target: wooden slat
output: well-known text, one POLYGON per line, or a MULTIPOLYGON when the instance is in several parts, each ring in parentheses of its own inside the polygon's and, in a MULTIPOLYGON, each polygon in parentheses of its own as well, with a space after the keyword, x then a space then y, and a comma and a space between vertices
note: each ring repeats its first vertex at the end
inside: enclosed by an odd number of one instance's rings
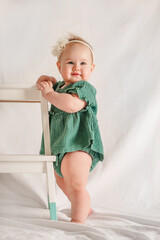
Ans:
POLYGON ((55 156, 39 155, 27 155, 13 154, 15 155, 10 154, 6 154, 4 155, 0 155, 0 162, 10 161, 10 162, 14 161, 19 162, 45 162, 47 161, 52 162, 56 161, 56 157, 55 156))
POLYGON ((13 83, 15 84, 11 83, 0 83, 0 88, 1 88, 5 89, 4 88, 8 89, 12 88, 15 89, 19 88, 20 89, 24 88, 22 89, 26 88, 24 89, 28 88, 26 89, 35 88, 36 88, 36 84, 32 84, 26 83, 27 84, 23 83, 24 84, 20 83, 13 83))
POLYGON ((1 83, 0 86, 0 101, 4 101, 11 102, 9 101, 17 102, 15 101, 30 102, 41 102, 42 98, 41 92, 38 89, 34 88, 29 89, 25 88, 20 89, 16 88, 18 89, 11 88, 7 89, 8 88, 2 88, 1 83))
POLYGON ((30 100, 24 101, 20 101, 22 100, 18 101, 12 100, 8 101, 4 100, 0 100, 0 102, 7 103, 40 103, 42 102, 37 100, 35 101, 28 101, 30 100))
POLYGON ((0 162, 0 173, 46 173, 46 163, 44 162, 19 162, 13 161, 15 162, 0 162))

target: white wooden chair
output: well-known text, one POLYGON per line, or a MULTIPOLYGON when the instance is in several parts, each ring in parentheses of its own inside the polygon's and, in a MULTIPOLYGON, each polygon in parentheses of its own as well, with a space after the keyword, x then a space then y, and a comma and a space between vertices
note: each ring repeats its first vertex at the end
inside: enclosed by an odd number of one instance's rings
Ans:
POLYGON ((42 126, 44 133, 45 151, 46 155, 14 155, 12 154, 0 155, 0 173, 46 173, 47 180, 48 202, 49 207, 50 211, 50 218, 53 220, 57 220, 56 204, 55 195, 55 180, 53 168, 53 161, 56 161, 55 156, 51 156, 50 143, 49 123, 48 112, 48 104, 46 100, 42 97, 41 92, 37 90, 36 86, 32 86, 19 84, 0 84, 0 102, 17 102, 40 103, 41 105, 42 126))

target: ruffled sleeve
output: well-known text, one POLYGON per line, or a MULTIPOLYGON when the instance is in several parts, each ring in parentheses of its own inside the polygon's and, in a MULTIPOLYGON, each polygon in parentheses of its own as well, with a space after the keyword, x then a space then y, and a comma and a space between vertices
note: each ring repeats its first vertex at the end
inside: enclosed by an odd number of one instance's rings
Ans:
POLYGON ((86 81, 82 80, 80 81, 79 81, 73 84, 69 87, 68 87, 66 92, 72 94, 70 93, 74 93, 78 95, 80 99, 84 100, 87 104, 89 106, 95 103, 96 101, 96 89, 89 83, 86 81))

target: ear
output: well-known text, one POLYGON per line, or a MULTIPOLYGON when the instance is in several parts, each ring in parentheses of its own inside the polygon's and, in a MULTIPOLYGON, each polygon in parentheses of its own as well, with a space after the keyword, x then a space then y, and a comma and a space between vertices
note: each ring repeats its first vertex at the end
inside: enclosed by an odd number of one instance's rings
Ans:
POLYGON ((95 64, 92 64, 91 69, 91 71, 93 71, 95 67, 95 64))
POLYGON ((59 61, 57 61, 56 65, 57 63, 57 67, 60 73, 61 65, 59 61))

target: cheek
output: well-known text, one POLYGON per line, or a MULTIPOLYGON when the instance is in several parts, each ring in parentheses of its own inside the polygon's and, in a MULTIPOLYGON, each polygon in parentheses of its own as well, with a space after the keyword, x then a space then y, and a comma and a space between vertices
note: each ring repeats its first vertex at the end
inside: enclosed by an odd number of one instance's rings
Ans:
POLYGON ((87 76, 90 76, 91 72, 90 69, 84 69, 83 74, 87 76))
POLYGON ((61 73, 62 75, 66 75, 69 71, 68 67, 64 66, 63 68, 62 66, 61 73))
POLYGON ((64 67, 64 72, 66 72, 66 73, 71 71, 71 67, 67 65, 67 66, 64 67))

